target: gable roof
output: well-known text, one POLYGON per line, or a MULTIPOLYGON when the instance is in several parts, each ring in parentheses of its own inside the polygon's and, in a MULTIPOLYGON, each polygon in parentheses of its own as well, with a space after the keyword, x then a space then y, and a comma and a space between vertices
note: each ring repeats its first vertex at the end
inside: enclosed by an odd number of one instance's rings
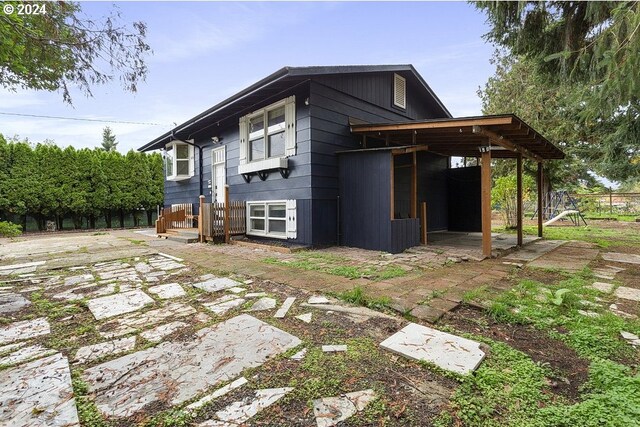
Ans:
POLYGON ((181 124, 139 148, 139 151, 148 151, 161 148, 173 138, 188 139, 200 130, 214 126, 222 120, 244 112, 253 105, 278 94, 285 90, 296 86, 308 80, 314 76, 337 74, 347 74, 393 72, 407 74, 414 77, 420 87, 424 90, 425 94, 431 97, 446 116, 451 117, 450 113, 421 76, 411 64, 404 65, 365 65, 284 67, 181 124))

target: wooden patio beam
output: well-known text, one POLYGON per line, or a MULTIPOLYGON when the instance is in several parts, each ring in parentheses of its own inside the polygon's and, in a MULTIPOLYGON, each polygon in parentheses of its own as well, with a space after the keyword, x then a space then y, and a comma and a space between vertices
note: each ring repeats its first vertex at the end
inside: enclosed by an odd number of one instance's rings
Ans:
POLYGON ((418 145, 410 147, 402 148, 391 149, 392 155, 399 155, 406 154, 415 153, 419 151, 428 151, 428 146, 426 145, 418 145))
POLYGON ((485 126, 498 125, 509 125, 513 123, 513 117, 509 116, 503 117, 494 117, 470 119, 459 119, 423 122, 416 122, 392 124, 373 124, 351 125, 351 132, 359 133, 364 132, 373 132, 377 131, 382 132, 404 130, 437 129, 449 129, 459 127, 465 127, 477 125, 485 126))
POLYGON ((520 146, 517 145, 500 135, 488 129, 484 128, 480 126, 474 126, 473 133, 479 135, 487 137, 491 142, 508 149, 512 151, 520 153, 531 160, 538 162, 545 161, 541 157, 520 146))
POLYGON ((543 238, 543 193, 542 195, 543 187, 543 164, 540 162, 538 162, 537 167, 537 181, 536 179, 537 187, 537 210, 538 214, 537 221, 538 237, 543 238))

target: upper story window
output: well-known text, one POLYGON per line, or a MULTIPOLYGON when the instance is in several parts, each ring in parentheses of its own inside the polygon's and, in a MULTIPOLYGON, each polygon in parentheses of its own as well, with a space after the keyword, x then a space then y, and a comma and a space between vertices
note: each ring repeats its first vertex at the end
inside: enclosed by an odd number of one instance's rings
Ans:
POLYGON ((247 173, 281 166, 286 162, 285 158, 296 154, 295 97, 292 96, 240 118, 240 164, 239 173, 247 173))
POLYGON ((394 106, 404 109, 406 109, 406 79, 399 75, 394 73, 393 86, 393 102, 394 106))
POLYGON ((173 141, 165 146, 165 169, 166 179, 172 181, 176 181, 188 179, 194 176, 194 147, 186 143, 175 141, 173 141))

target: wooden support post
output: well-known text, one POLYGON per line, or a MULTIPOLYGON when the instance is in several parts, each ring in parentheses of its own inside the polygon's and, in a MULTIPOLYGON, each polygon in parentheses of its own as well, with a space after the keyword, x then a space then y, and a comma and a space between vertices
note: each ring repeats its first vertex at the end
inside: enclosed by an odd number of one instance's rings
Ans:
POLYGON ((410 218, 417 218, 417 158, 417 153, 414 151, 413 153, 412 166, 411 192, 410 202, 411 206, 411 213, 410 218))
POLYGON ((224 189, 224 227, 225 243, 230 243, 230 205, 229 190, 229 186, 225 184, 224 189))
POLYGON ((486 151, 482 152, 481 157, 481 192, 482 244, 483 255, 490 258, 492 250, 491 233, 491 152, 488 146, 486 151))
POLYGON ((200 194, 199 199, 198 224, 198 228, 199 240, 202 244, 205 240, 205 237, 203 231, 203 220, 204 216, 203 213, 205 200, 205 196, 200 194))
POLYGON ((517 204, 516 208, 517 220, 516 224, 517 230, 517 244, 520 248, 523 244, 523 198, 522 175, 523 158, 522 154, 518 154, 517 159, 516 169, 517 183, 517 204))
POLYGON ((427 243, 427 206, 426 202, 422 202, 421 205, 421 244, 426 245, 427 243))
POLYGON ((543 215, 544 217, 543 208, 543 166, 541 162, 537 162, 537 208, 538 214, 537 219, 538 237, 543 237, 543 215))

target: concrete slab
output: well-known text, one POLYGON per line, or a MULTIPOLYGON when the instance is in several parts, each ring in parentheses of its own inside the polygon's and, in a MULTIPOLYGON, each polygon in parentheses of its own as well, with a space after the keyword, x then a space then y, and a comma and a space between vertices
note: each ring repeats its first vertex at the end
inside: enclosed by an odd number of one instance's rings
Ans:
POLYGON ((572 272, 577 272, 582 270, 599 255, 599 250, 590 246, 581 245, 574 242, 569 242, 549 252, 529 263, 529 267, 557 269, 572 272))
POLYGON ((5 326, 0 326, 0 345, 14 342, 16 341, 29 339, 38 336, 50 334, 50 326, 46 318, 38 318, 36 319, 16 322, 5 326))
POLYGON ((117 316, 139 310, 149 304, 153 304, 154 300, 146 294, 140 290, 131 290, 133 291, 123 292, 90 300, 86 303, 88 308, 97 320, 100 320, 117 316))
POLYGON ((167 320, 178 318, 182 318, 196 314, 196 310, 189 305, 182 303, 174 302, 161 308, 152 310, 142 313, 133 313, 111 321, 100 326, 99 331, 100 335, 106 338, 112 338, 121 336, 165 322, 167 320))
POLYGON ((30 305, 31 302, 19 294, 10 292, 0 295, 0 314, 4 314, 11 313, 18 311, 30 305))
POLYGON ((264 292, 252 292, 244 295, 245 298, 255 298, 266 297, 268 293, 264 292))
POLYGON ((284 387, 282 388, 276 388, 256 390, 255 395, 233 403, 221 410, 216 412, 216 416, 220 421, 224 421, 229 423, 241 424, 247 421, 261 411, 270 406, 279 400, 292 390, 294 389, 290 387, 284 387))
POLYGON ((231 293, 237 294, 241 293, 246 292, 246 289, 241 287, 233 287, 226 290, 229 292, 233 292, 231 293))
POLYGON ((159 285, 148 288, 148 292, 152 293, 158 296, 159 298, 164 299, 178 298, 186 295, 186 293, 182 287, 177 283, 169 283, 167 284, 159 285))
POLYGON ((253 311, 260 311, 269 310, 275 308, 277 304, 277 302, 275 299, 267 297, 263 297, 255 301, 255 302, 248 311, 252 312, 253 311))
POLYGON ((105 356, 114 356, 133 350, 136 342, 136 337, 128 337, 79 348, 74 357, 74 363, 87 363, 101 358, 105 356))
POLYGON ((197 401, 187 406, 186 409, 191 411, 196 410, 200 408, 206 404, 218 398, 223 396, 236 389, 248 383, 248 380, 244 377, 240 377, 230 383, 203 397, 197 401))
POLYGON ((307 353, 307 348, 303 348, 303 349, 291 356, 290 359, 295 360, 303 360, 307 353))
POLYGON ((165 337, 175 332, 188 326, 188 324, 184 322, 180 321, 176 321, 166 324, 160 325, 152 329, 143 332, 139 335, 148 341, 153 342, 159 342, 165 337))
POLYGON ((100 411, 107 416, 122 417, 131 416, 149 403, 162 402, 170 406, 177 405, 218 384, 236 377, 245 369, 260 366, 269 358, 302 344, 298 338, 244 313, 212 327, 204 328, 197 332, 193 340, 186 342, 165 342, 155 347, 136 352, 85 370, 84 378, 89 387, 89 392, 95 394, 95 402, 100 411))
POLYGON ((614 295, 619 298, 635 301, 640 301, 640 289, 633 288, 622 286, 615 289, 614 295))
POLYGON ((623 253, 608 252, 602 254, 602 258, 607 261, 614 262, 623 263, 636 264, 640 264, 640 255, 623 253))
POLYGON ((308 299, 307 303, 310 304, 329 304, 330 302, 330 300, 323 296, 312 296, 308 299))
POLYGON ((275 314, 274 317, 277 318, 284 318, 292 306, 296 299, 295 297, 288 297, 284 302, 282 305, 275 314))
POLYGON ((94 281, 95 279, 93 275, 91 274, 81 274, 83 275, 78 275, 65 278, 64 281, 64 285, 67 286, 72 286, 85 283, 94 281))
POLYGON ((352 306, 345 306, 333 304, 323 304, 319 303, 315 304, 305 303, 300 304, 304 307, 313 308, 321 310, 338 312, 343 313, 352 314, 362 316, 369 318, 375 317, 384 318, 392 320, 397 320, 397 318, 393 316, 370 309, 366 307, 352 306))
POLYGON ((59 353, 54 355, 3 371, 0 377, 0 419, 5 426, 41 426, 74 427, 80 425, 77 413, 71 381, 71 376, 67 359, 59 353))
POLYGON ((477 368, 486 355, 480 348, 480 343, 420 325, 411 323, 382 342, 380 346, 388 350, 412 359, 430 362, 443 369, 462 374, 469 374, 477 368))
POLYGON ((36 271, 37 267, 45 264, 46 261, 36 261, 34 262, 23 263, 0 266, 0 276, 32 272, 36 271))
POLYGON ((240 283, 234 280, 224 277, 226 278, 217 278, 211 279, 201 282, 196 283, 191 285, 206 292, 216 292, 241 285, 240 283))
POLYGON ((110 294, 115 292, 116 283, 109 283, 105 285, 101 285, 96 283, 89 283, 89 284, 77 286, 62 292, 53 295, 54 299, 66 301, 74 301, 86 298, 92 298, 110 294))
POLYGON ((376 398, 375 392, 371 389, 348 393, 341 396, 321 398, 313 401, 313 409, 316 421, 318 427, 332 427, 365 409, 368 404, 376 398))
POLYGON ((553 250, 565 243, 567 241, 557 240, 538 240, 523 247, 504 257, 505 260, 528 262, 532 261, 553 250))

